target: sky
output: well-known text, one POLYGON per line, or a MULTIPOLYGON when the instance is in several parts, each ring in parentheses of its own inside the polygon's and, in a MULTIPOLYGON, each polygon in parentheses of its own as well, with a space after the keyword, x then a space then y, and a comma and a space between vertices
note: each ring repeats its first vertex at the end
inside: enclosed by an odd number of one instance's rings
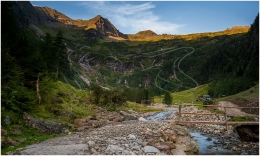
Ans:
POLYGON ((107 19, 121 32, 125 34, 135 34, 140 31, 147 30, 151 30, 158 34, 186 34, 221 31, 234 26, 250 26, 253 22, 259 11, 259 1, 31 1, 31 4, 37 6, 46 6, 54 9, 64 14, 73 19, 80 19, 87 20, 99 15, 107 19))

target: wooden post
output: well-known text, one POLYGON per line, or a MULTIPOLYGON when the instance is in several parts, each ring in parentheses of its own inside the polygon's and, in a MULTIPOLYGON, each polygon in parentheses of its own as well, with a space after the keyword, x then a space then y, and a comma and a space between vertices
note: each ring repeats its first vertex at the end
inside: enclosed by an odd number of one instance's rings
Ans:
POLYGON ((181 104, 179 104, 179 111, 178 118, 178 122, 180 122, 181 112, 181 104))
POLYGON ((225 119, 226 127, 227 133, 228 131, 228 127, 227 118, 226 107, 224 107, 225 119))
POLYGON ((40 72, 38 75, 38 78, 36 82, 36 89, 38 101, 38 104, 41 104, 41 99, 39 85, 39 80, 40 72))

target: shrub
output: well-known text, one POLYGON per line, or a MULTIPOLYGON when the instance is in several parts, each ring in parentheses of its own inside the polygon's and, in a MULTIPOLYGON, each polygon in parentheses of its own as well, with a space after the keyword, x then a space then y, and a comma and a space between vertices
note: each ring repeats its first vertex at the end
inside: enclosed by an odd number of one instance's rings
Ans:
POLYGON ((207 100, 203 102, 203 105, 208 105, 213 104, 213 101, 211 100, 207 100))

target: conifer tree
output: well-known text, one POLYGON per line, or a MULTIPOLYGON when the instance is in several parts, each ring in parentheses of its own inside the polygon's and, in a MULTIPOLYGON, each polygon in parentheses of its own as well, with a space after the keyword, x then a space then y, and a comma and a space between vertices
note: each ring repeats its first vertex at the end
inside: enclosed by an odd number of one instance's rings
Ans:
POLYGON ((62 69, 66 69, 67 68, 69 63, 67 57, 66 50, 66 46, 65 44, 63 35, 61 31, 58 31, 58 32, 54 40, 54 52, 56 60, 56 68, 57 78, 59 74, 62 70, 62 69))
POLYGON ((170 105, 168 104, 172 104, 172 97, 169 92, 166 92, 164 96, 164 100, 163 98, 164 103, 170 105))

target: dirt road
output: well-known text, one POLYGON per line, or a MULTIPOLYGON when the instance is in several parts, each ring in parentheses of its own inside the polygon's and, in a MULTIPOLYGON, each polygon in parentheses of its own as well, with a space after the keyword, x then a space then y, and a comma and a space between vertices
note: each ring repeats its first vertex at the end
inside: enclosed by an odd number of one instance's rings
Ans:
MULTIPOLYGON (((227 115, 234 116, 251 116, 258 117, 258 115, 254 114, 249 114, 242 111, 240 110, 242 109, 236 108, 226 108, 227 115)), ((238 106, 237 105, 227 101, 221 101, 216 105, 220 106, 218 108, 219 110, 224 112, 224 108, 222 107, 240 107, 238 106)))

